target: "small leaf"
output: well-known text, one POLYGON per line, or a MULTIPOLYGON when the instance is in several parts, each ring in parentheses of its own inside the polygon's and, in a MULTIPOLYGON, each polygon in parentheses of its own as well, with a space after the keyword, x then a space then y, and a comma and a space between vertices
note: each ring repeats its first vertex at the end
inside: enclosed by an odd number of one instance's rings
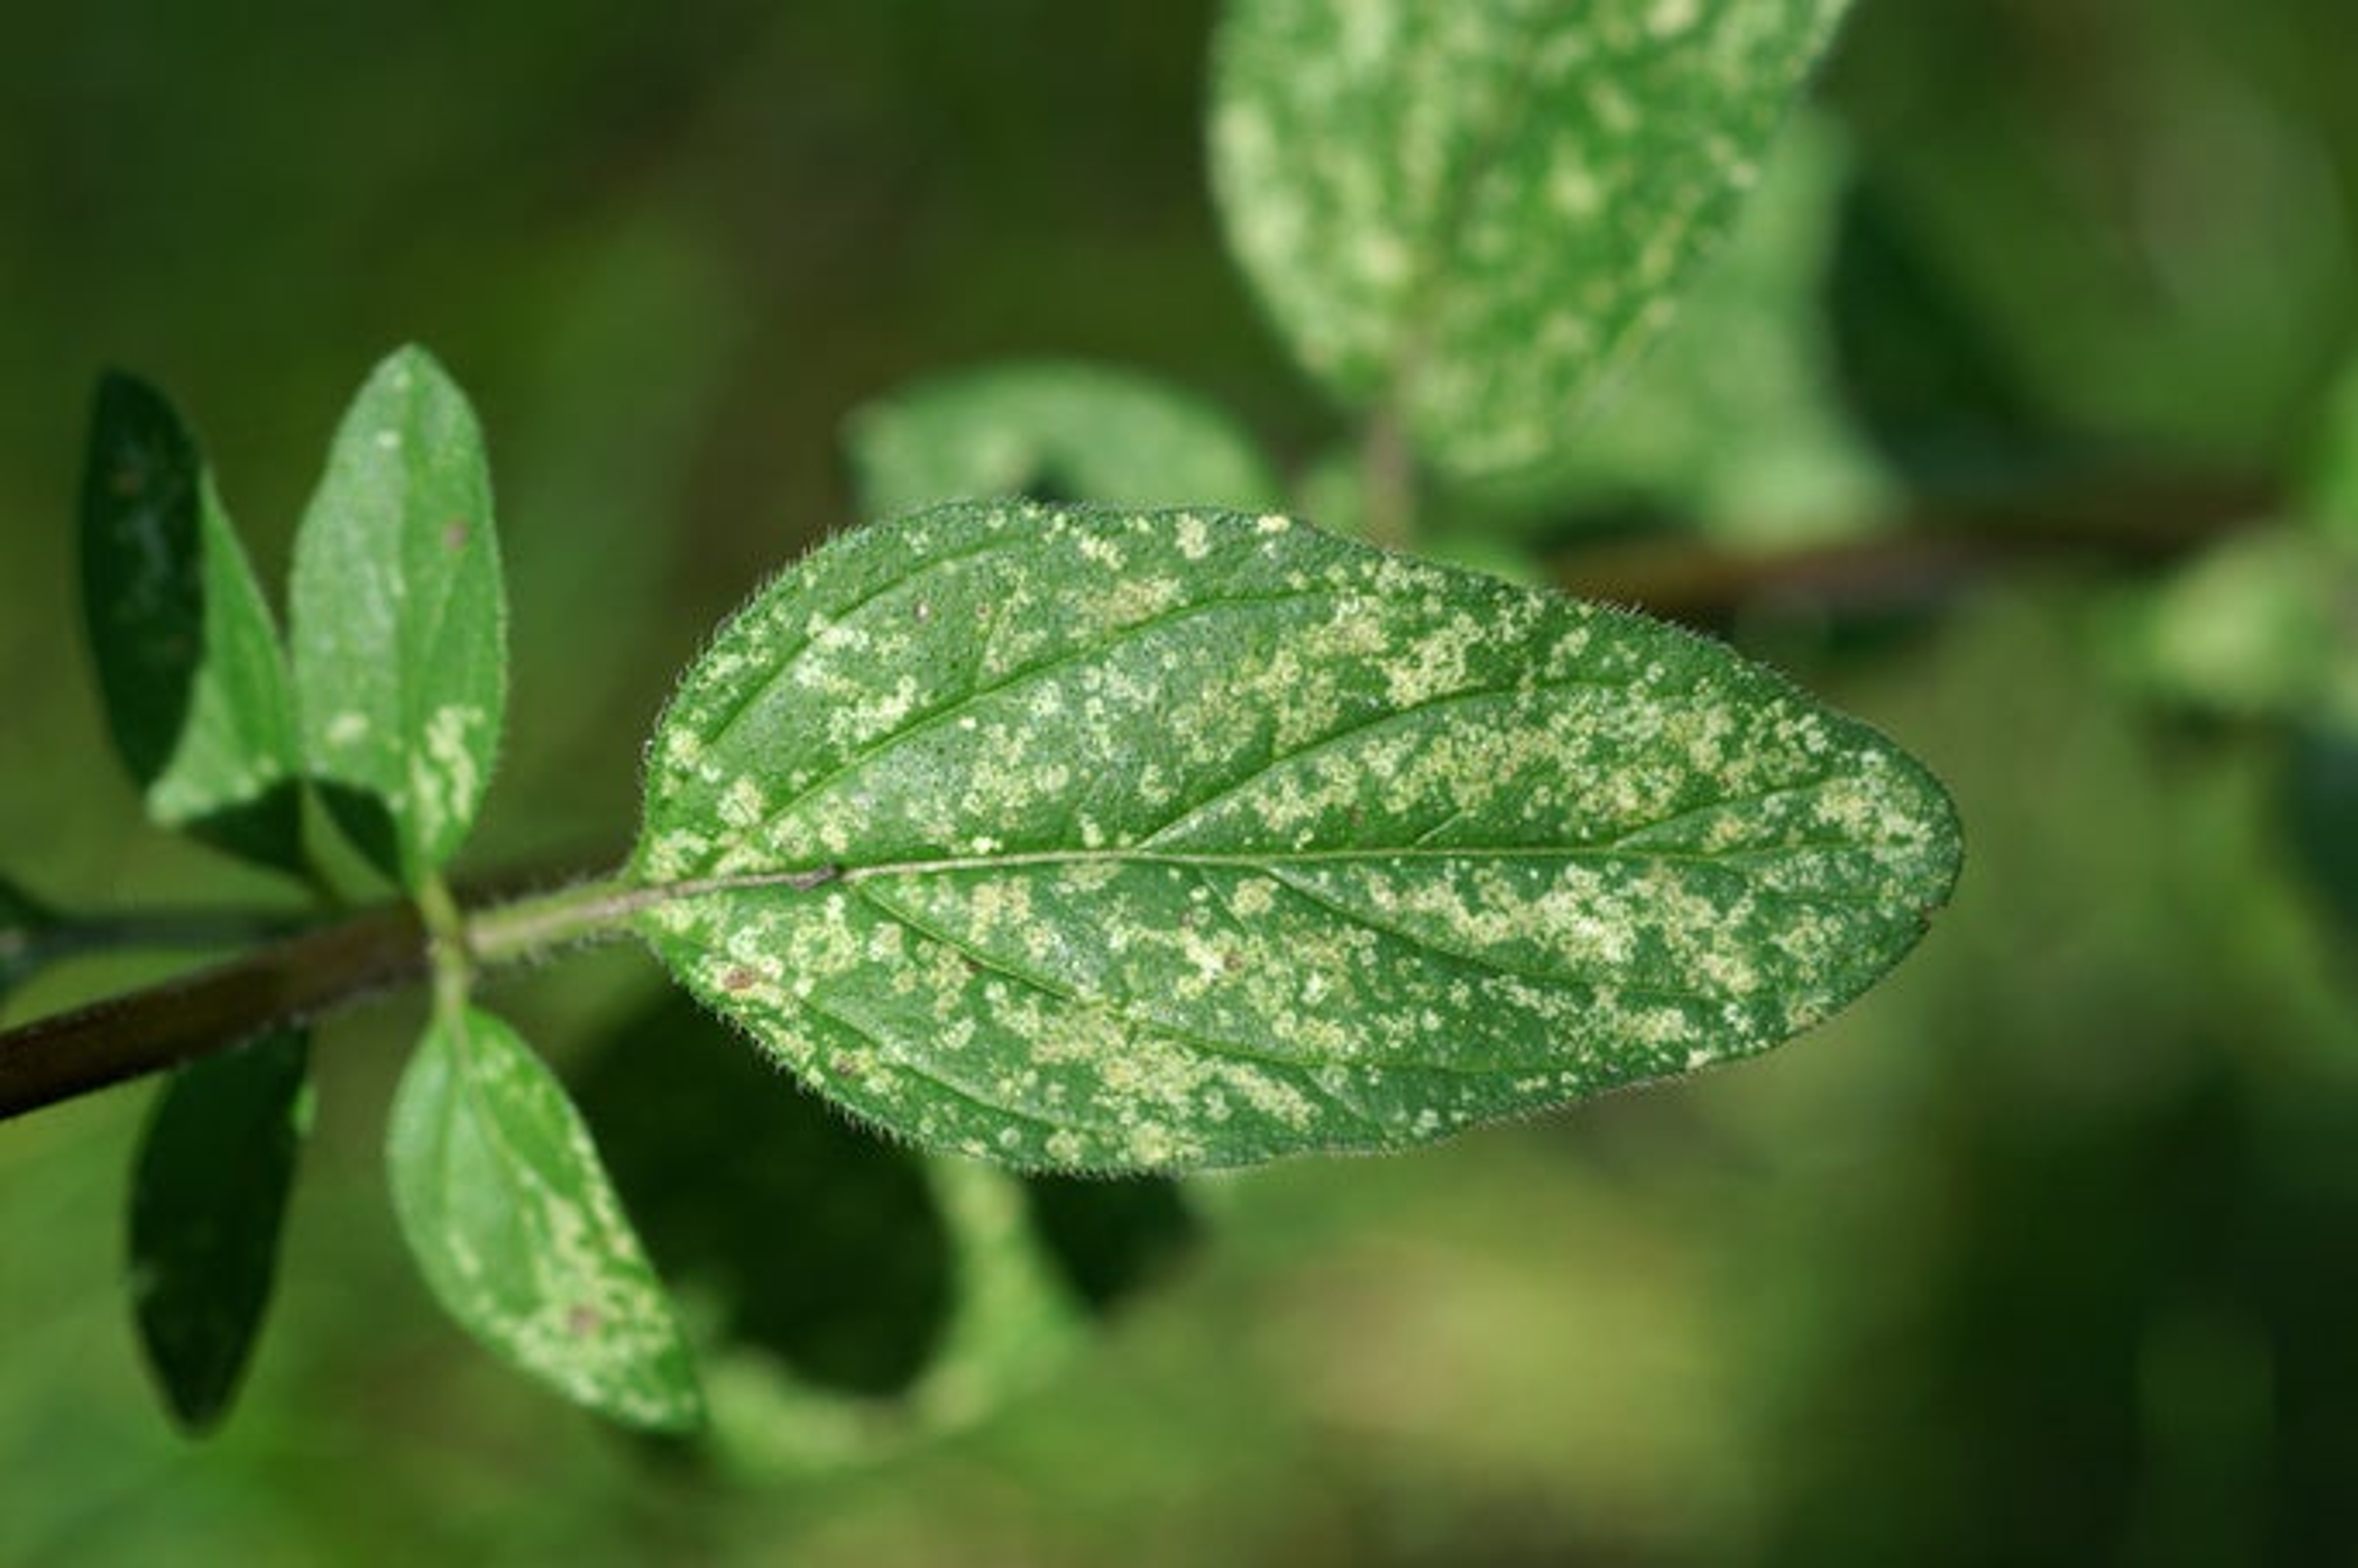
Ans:
POLYGON ((1026 1168, 1149 1169, 1233 1165, 1309 1150, 1399 1149, 1472 1124, 1762 1050, 1834 1011, 1899 958, 1948 893, 1960 846, 1940 786, 1903 752, 1717 645, 1647 620, 1347 544, 1279 517, 1006 505, 952 505, 838 538, 755 599, 686 676, 654 738, 636 877, 652 891, 640 927, 673 975, 827 1095, 908 1138, 1026 1168))
POLYGON ((1251 441, 1218 407, 1148 376, 1086 363, 1048 361, 1011 364, 930 380, 858 411, 848 425, 848 444, 864 515, 886 517, 939 502, 971 497, 1014 496, 1152 505, 1181 499, 1239 508, 1263 507, 1275 500, 1276 483, 1251 441))
POLYGON ((1216 45, 1211 151, 1216 191, 1233 248, 1303 362, 1350 404, 1391 408, 1421 452, 1460 478, 1513 476, 1552 461, 1593 392, 1661 326, 1682 273, 1725 230, 1736 197, 1753 183, 1768 140, 1845 9, 1845 0, 1482 0, 1443 5, 1386 0, 1231 0, 1216 45))
POLYGON ((469 832, 495 761, 505 712, 504 602, 486 461, 476 419, 464 396, 431 356, 413 346, 380 363, 346 414, 295 542, 291 605, 295 683, 308 770, 336 817, 373 862, 408 887, 417 887, 448 861, 469 832))
POLYGON ((285 663, 270 612, 195 443, 160 393, 128 376, 108 375, 98 388, 81 497, 80 529, 85 618, 110 728, 152 819, 264 864, 299 872, 304 866, 297 748, 285 663))
POLYGON ((191 1435, 210 1431, 225 1416, 251 1356, 272 1289, 284 1214, 308 1117, 307 1035, 285 1030, 185 1066, 174 1074, 156 1100, 135 1166, 129 1227, 132 1292, 143 1346, 177 1421, 191 1435))
POLYGON ((659 1431, 690 1430, 703 1419, 691 1356, 665 1295, 610 1184, 585 1125, 556 1079, 509 1026, 493 1016, 471 1009, 430 1025, 396 1092, 388 1137, 388 1158, 396 1212, 406 1241, 434 1294, 459 1323, 495 1352, 575 1401, 625 1424, 659 1431))

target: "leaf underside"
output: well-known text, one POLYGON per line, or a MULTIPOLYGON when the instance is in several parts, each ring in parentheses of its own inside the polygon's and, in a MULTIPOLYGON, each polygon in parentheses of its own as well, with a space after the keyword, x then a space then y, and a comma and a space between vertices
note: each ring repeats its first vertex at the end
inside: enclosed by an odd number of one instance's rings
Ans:
POLYGON ((754 599, 686 676, 654 739, 636 878, 661 896, 639 917, 643 933, 677 979, 824 1093, 903 1137, 1022 1167, 1124 1170, 1234 1165, 1310 1150, 1382 1150, 1763 1049, 1834 1011, 1905 953, 1952 885, 1960 846, 1940 786, 1902 752, 1717 645, 1650 621, 1344 543, 1284 518, 1002 504, 952 505, 838 537, 754 599))
POLYGON ((1349 403, 1390 406, 1425 456, 1461 478, 1514 477, 1552 461, 1592 394, 1668 319, 1667 301, 1684 270, 1723 233, 1735 197, 1754 181, 1762 152, 1846 6, 1846 0, 1505 0, 1433 5, 1404 0, 1231 0, 1216 44, 1211 140, 1214 185, 1233 249, 1298 358, 1349 403))
POLYGON ((386 358, 355 397, 333 440, 326 471, 297 533, 291 578, 292 655, 304 754, 321 797, 370 860, 406 886, 417 887, 447 861, 468 834, 496 758, 505 710, 504 597, 494 533, 489 475, 477 421, 463 395, 429 354, 411 347, 386 358))
POLYGON ((304 863, 292 699, 279 641, 266 603, 193 438, 161 394, 130 377, 111 374, 100 384, 79 516, 84 614, 111 732, 152 819, 264 864, 299 872, 304 863))
POLYGON ((584 1406, 629 1425, 661 1431, 687 1430, 702 1422, 702 1405, 690 1354, 658 1281, 609 1183, 586 1127, 554 1076, 504 1022, 472 1009, 431 1025, 405 1072, 392 1111, 387 1146, 395 1211, 410 1249, 435 1296, 459 1323, 502 1357, 584 1406))
POLYGON ((283 1031, 180 1068, 167 1083, 147 1124, 134 1171, 129 1237, 134 1303, 143 1346, 178 1423, 192 1433, 210 1430, 226 1414, 259 1332, 275 1276, 280 1233, 306 1121, 308 1041, 301 1031, 283 1031))

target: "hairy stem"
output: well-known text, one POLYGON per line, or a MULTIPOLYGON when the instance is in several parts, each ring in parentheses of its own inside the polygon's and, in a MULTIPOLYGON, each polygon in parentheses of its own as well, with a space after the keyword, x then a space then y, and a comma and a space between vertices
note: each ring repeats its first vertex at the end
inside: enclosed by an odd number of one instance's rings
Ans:
MULTIPOLYGON (((456 1006, 476 970, 522 962, 554 949, 613 936, 636 909, 676 893, 605 880, 466 909, 439 884, 422 891, 418 904, 388 904, 274 941, 220 964, 0 1033, 0 1120, 83 1095, 125 1079, 163 1070, 276 1028, 319 1019, 390 989, 434 980, 438 1007, 456 1006)), ((214 944, 226 935, 260 935, 255 927, 208 923, 200 933, 214 944)), ((146 929, 135 917, 124 928, 146 929)))
POLYGON ((230 961, 0 1033, 0 1119, 51 1105, 234 1044, 270 1028, 322 1016, 375 993, 424 979, 429 968, 424 927, 416 909, 394 904, 265 946, 230 961))

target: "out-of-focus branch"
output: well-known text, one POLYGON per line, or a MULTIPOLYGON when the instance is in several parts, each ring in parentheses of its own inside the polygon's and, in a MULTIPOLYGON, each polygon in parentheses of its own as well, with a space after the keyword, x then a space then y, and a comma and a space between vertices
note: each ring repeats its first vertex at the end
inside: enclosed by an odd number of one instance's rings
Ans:
POLYGON ((1621 542, 1559 554, 1552 565, 1557 585, 1583 597, 1630 605, 1675 620, 1717 625, 1747 609, 1805 608, 1818 612, 1855 613, 1934 606, 2001 574, 2031 565, 2079 563, 2120 568, 2148 568, 2185 557, 2275 513, 2280 501, 2270 486, 2208 476, 2173 481, 2087 481, 2032 497, 1925 506, 1854 540, 1788 549, 1743 549, 1690 537, 1621 542))

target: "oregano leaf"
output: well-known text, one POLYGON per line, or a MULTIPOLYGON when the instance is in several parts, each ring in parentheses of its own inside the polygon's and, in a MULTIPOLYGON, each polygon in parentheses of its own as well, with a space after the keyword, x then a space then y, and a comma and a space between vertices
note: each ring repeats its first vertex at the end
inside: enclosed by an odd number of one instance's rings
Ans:
POLYGON ((1765 1049, 1836 1010, 1901 957, 1949 892, 1960 849, 1952 809, 1938 784, 1901 751, 1718 645, 1645 619, 1349 544, 1281 517, 999 504, 954 504, 838 537, 754 599, 685 676, 653 740, 637 878, 641 931, 676 978, 821 1092, 906 1138, 1022 1167, 1129 1170, 1233 1165, 1309 1150, 1384 1150, 1765 1049))
POLYGON ((143 1347, 178 1423, 192 1435, 209 1431, 226 1414, 257 1338, 274 1280, 283 1218, 308 1118, 308 1038, 302 1031, 280 1031, 178 1068, 163 1087, 146 1129, 135 1165, 128 1229, 132 1297, 143 1347))
POLYGON ((410 888, 419 885, 446 864, 469 832, 498 753, 505 708, 505 607, 486 460, 477 420, 463 394, 425 350, 400 349, 378 366, 351 405, 332 442, 326 471, 295 538, 291 602, 294 673, 305 760, 311 778, 340 823, 377 866, 410 888))
POLYGON ((109 728, 151 819, 263 864, 300 873, 304 865, 297 741, 285 661, 271 614, 195 441, 162 395, 132 377, 112 373, 102 380, 95 401, 80 507, 80 541, 84 615, 109 728))
POLYGON ((1846 0, 1472 0, 1444 5, 1403 0, 1230 0, 1216 42, 1211 128, 1213 183, 1233 250, 1299 359, 1349 404, 1389 409, 1424 455, 1459 478, 1512 477, 1551 461, 1591 395, 1665 322, 1681 275, 1724 231, 1735 198, 1753 182, 1766 145, 1846 7, 1846 0))
POLYGON ((1790 548, 1855 532, 1896 503, 1897 486, 1846 410, 1823 296, 1851 157, 1838 128, 1829 118, 1802 115, 1789 128, 1766 162, 1759 189, 1744 205, 1723 249, 1700 265, 1677 317, 1654 351, 1599 402, 1595 416, 1566 439, 1561 463, 1543 475, 1544 493, 1671 514, 1739 546, 1790 548))
POLYGON ((687 1431, 701 1422, 703 1409, 691 1356, 668 1301, 597 1156, 589 1130, 557 1079, 506 1023, 470 1007, 431 1024, 400 1080, 388 1130, 388 1166, 400 1228, 434 1295, 460 1324, 497 1354, 579 1403, 627 1425, 659 1431, 687 1431))
POLYGON ((847 426, 847 443, 863 514, 875 519, 955 499, 1002 496, 1142 504, 1181 495, 1235 508, 1260 508, 1276 500, 1276 481, 1249 437, 1219 407, 1148 375, 1085 362, 1040 360, 1005 364, 930 379, 857 410, 847 426))

